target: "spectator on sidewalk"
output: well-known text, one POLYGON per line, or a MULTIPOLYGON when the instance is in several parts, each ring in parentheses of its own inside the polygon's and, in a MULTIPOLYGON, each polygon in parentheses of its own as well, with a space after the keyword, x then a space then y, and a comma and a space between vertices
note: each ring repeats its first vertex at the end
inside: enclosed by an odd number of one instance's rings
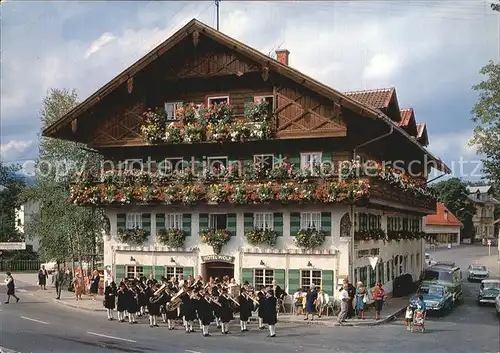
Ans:
POLYGON ((314 313, 316 301, 318 297, 318 293, 317 292, 314 284, 311 284, 310 289, 307 293, 306 296, 306 306, 305 311, 306 311, 304 320, 308 320, 309 316, 310 314, 311 316, 311 320, 315 319, 314 318, 314 313))
POLYGON ((64 269, 58 269, 55 273, 55 279, 56 295, 56 299, 58 299, 59 300, 61 295, 62 289, 64 285, 65 272, 64 269))
POLYGON ((46 282, 48 277, 48 273, 44 266, 42 265, 41 269, 39 270, 38 277, 38 284, 40 285, 40 289, 42 290, 46 290, 46 282))
POLYGON ((16 299, 16 303, 19 302, 20 299, 15 295, 15 283, 13 278, 10 272, 6 272, 7 277, 6 277, 5 281, 7 288, 7 300, 5 303, 5 304, 9 304, 10 298, 12 296, 16 299))
POLYGON ((73 281, 73 286, 75 294, 76 300, 82 300, 82 293, 83 295, 85 285, 81 273, 77 273, 75 278, 73 281))
POLYGON ((90 293, 92 297, 93 302, 94 301, 96 300, 96 296, 98 293, 100 280, 100 276, 98 271, 96 270, 94 270, 90 287, 90 293))
POLYGON ((363 283, 364 282, 359 281, 357 284, 356 297, 356 311, 359 319, 364 319, 364 310, 367 300, 367 294, 366 289, 363 283))
POLYGON ((376 316, 375 320, 380 320, 380 315, 385 297, 385 291, 382 286, 381 281, 378 281, 373 293, 373 298, 375 306, 376 316))
POLYGON ((340 303, 341 305, 341 309, 337 319, 340 325, 342 325, 346 320, 348 314, 350 299, 348 291, 348 284, 345 280, 340 294, 341 301, 340 303))

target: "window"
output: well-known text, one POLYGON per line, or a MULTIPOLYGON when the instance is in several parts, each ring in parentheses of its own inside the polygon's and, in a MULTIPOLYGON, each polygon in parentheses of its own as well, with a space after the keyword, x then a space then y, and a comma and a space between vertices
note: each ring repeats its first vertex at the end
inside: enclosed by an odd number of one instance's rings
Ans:
POLYGON ((253 160, 254 165, 257 166, 262 169, 272 169, 274 166, 274 155, 272 154, 263 154, 259 155, 254 155, 253 160))
POLYGON ((209 219, 209 228, 214 229, 226 229, 227 227, 227 214, 210 214, 209 219))
POLYGON ((189 166, 189 162, 183 160, 183 158, 167 158, 161 163, 163 164, 160 168, 160 172, 171 173, 174 171, 179 171, 183 170, 189 166))
POLYGON ((165 221, 165 228, 168 229, 173 229, 171 228, 178 229, 182 229, 182 214, 179 214, 173 213, 171 214, 166 214, 165 221))
POLYGON ((385 283, 384 270, 384 264, 385 263, 381 262, 377 264, 377 279, 381 281, 382 285, 383 284, 385 283))
POLYGON ((269 286, 271 286, 274 278, 274 271, 269 269, 254 269, 253 274, 253 284, 255 288, 259 288, 269 286))
POLYGON ((211 168, 215 170, 220 170, 228 167, 228 157, 208 157, 207 160, 207 167, 211 168))
POLYGON ((229 96, 217 96, 215 97, 208 97, 207 101, 208 105, 225 103, 229 103, 229 96))
POLYGON ((177 117, 177 110, 183 107, 183 103, 181 102, 166 102, 164 105, 165 112, 167 117, 167 120, 171 121, 175 121, 180 119, 177 117))
POLYGON ((259 229, 265 229, 272 230, 273 228, 273 213, 255 213, 254 216, 254 228, 259 229))
POLYGON ((418 271, 420 272, 421 268, 420 259, 420 253, 417 253, 416 256, 416 264, 415 264, 418 271))
POLYGON ((316 166, 320 165, 321 161, 322 154, 320 152, 317 152, 313 153, 301 153, 301 166, 300 164, 301 169, 310 171, 312 175, 316 175, 315 166, 316 166))
POLYGON ((18 218, 17 221, 17 226, 20 227, 22 226, 22 222, 20 218, 18 218))
POLYGON ((321 228, 321 213, 317 212, 318 213, 301 213, 300 218, 300 225, 301 229, 313 229, 320 230, 321 228))
POLYGON ((141 266, 126 266, 126 278, 128 279, 132 279, 144 276, 143 267, 141 266))
POLYGON ((376 272, 370 265, 369 267, 369 287, 374 287, 376 284, 376 272))
POLYGON ((317 288, 321 287, 321 280, 322 274, 320 270, 302 270, 301 273, 301 288, 305 289, 309 288, 311 284, 314 284, 317 288))
POLYGON ((254 103, 260 103, 264 101, 267 102, 268 106, 267 105, 269 114, 270 114, 273 112, 274 106, 273 96, 258 96, 254 97, 254 103))
POLYGON ((367 266, 366 266, 358 269, 358 271, 359 281, 364 282, 362 283, 366 285, 368 284, 367 281, 368 274, 367 270, 367 266))
POLYGON ((386 264, 386 282, 387 282, 391 281, 392 277, 391 278, 392 266, 392 260, 389 260, 386 264))
POLYGON ((183 268, 181 267, 166 267, 166 278, 169 279, 172 277, 178 278, 179 275, 183 275, 183 268))
POLYGON ((142 214, 138 213, 127 213, 126 216, 126 228, 129 229, 142 228, 142 214))

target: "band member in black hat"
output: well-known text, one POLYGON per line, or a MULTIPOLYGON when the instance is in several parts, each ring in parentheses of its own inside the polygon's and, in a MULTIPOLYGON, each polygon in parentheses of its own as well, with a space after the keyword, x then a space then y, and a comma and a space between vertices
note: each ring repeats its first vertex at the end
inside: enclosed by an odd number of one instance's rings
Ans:
POLYGON ((160 287, 152 282, 150 282, 150 286, 147 288, 146 293, 147 303, 147 307, 149 315, 149 323, 150 327, 158 327, 156 320, 157 316, 161 315, 160 314, 160 305, 159 301, 154 302, 154 295, 153 295, 156 290, 160 287))
POLYGON ((114 281, 111 281, 105 288, 103 304, 107 311, 108 320, 113 320, 113 311, 115 308, 116 298, 117 294, 117 290, 116 285, 114 281))
POLYGON ((193 327, 193 323, 197 318, 195 306, 194 299, 191 298, 191 290, 187 289, 189 290, 181 296, 182 304, 182 309, 185 325, 186 333, 195 332, 193 327))
POLYGON ((128 313, 129 323, 131 324, 135 324, 137 323, 136 318, 136 314, 139 310, 138 294, 138 290, 135 284, 127 291, 126 300, 126 309, 128 313))
POLYGON ((266 325, 267 323, 269 328, 269 333, 268 337, 275 337, 276 335, 275 326, 277 322, 277 314, 276 310, 277 302, 277 298, 273 294, 273 290, 267 290, 264 305, 265 307, 263 321, 266 325))
POLYGON ((128 290, 126 287, 125 283, 121 282, 119 286, 119 288, 117 292, 117 306, 118 318, 119 322, 124 322, 125 320, 125 312, 127 309, 127 302, 128 290))
POLYGON ((175 321, 178 317, 178 311, 177 309, 171 310, 167 310, 167 306, 171 301, 172 297, 177 293, 173 290, 169 290, 168 294, 165 295, 165 316, 169 330, 174 330, 175 328, 175 321))
POLYGON ((258 325, 261 330, 265 328, 264 325, 263 320, 265 307, 265 303, 266 293, 264 287, 261 287, 261 288, 257 294, 259 298, 258 313, 258 325))
POLYGON ((248 322, 254 308, 253 301, 249 298, 245 288, 243 286, 240 290, 240 296, 239 294, 238 299, 240 314, 240 322, 241 332, 245 332, 248 331, 247 326, 247 322, 248 322))
POLYGON ((222 334, 229 334, 229 325, 230 321, 234 318, 233 315, 233 309, 231 303, 231 299, 229 298, 227 288, 223 288, 222 290, 222 294, 219 298, 219 302, 221 305, 220 314, 221 324, 221 328, 222 334))
POLYGON ((213 310, 211 297, 209 292, 205 291, 203 294, 203 298, 199 300, 198 309, 198 314, 202 324, 202 336, 206 337, 210 336, 209 331, 209 327, 210 323, 214 320, 213 310))

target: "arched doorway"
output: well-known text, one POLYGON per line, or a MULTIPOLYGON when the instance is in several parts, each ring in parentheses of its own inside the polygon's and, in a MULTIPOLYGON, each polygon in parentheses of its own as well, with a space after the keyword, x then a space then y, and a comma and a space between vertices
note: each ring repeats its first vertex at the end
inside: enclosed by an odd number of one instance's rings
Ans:
POLYGON ((208 262, 202 264, 202 274, 204 281, 211 277, 216 278, 222 279, 226 275, 230 277, 230 278, 234 278, 234 264, 232 263, 218 261, 208 262))

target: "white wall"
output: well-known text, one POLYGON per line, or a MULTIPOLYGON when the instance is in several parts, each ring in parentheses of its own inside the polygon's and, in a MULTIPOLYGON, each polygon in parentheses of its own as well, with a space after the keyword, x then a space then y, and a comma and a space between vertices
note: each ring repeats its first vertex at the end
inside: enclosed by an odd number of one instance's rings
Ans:
MULTIPOLYGON (((459 246, 460 244, 460 230, 461 230, 460 226, 452 226, 430 225, 426 225, 424 229, 425 233, 428 234, 457 234, 457 241, 453 243, 452 242, 452 246, 459 246)), ((446 246, 449 244, 438 244, 438 245, 442 246, 446 246)))
MULTIPOLYGON (((29 201, 15 210, 15 229, 22 234, 24 234, 26 226, 30 222, 33 215, 39 211, 39 202, 29 201)), ((31 239, 25 239, 27 245, 33 246, 33 250, 37 252, 39 250, 40 246, 38 237, 35 237, 31 239)))

